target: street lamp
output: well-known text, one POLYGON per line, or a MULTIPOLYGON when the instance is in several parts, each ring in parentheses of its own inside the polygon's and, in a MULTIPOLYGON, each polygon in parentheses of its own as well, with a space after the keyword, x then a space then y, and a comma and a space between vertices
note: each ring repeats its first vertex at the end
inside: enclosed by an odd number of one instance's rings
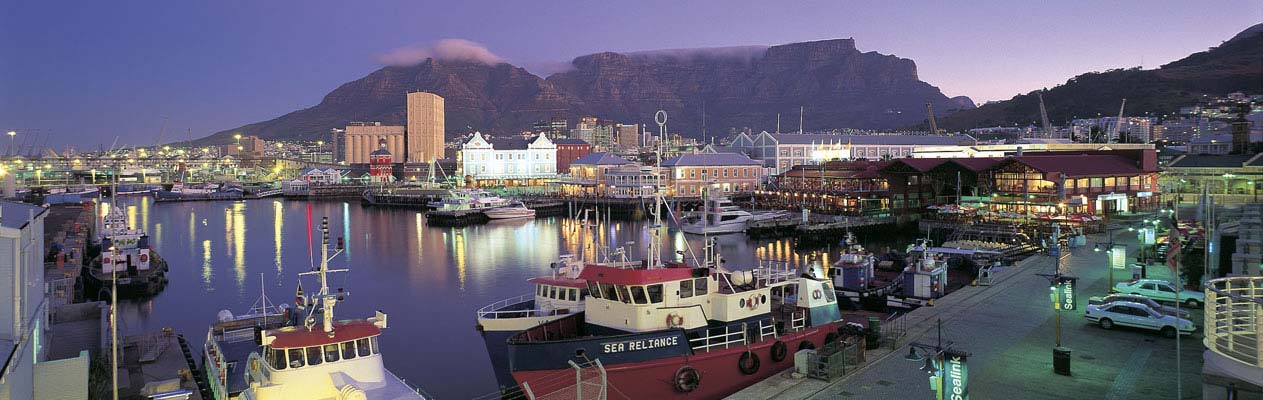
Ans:
MULTIPOLYGON (((937 344, 925 344, 913 341, 909 345, 909 352, 903 359, 914 362, 924 362, 923 366, 918 368, 936 379, 934 390, 942 392, 947 381, 944 362, 948 361, 949 354, 954 358, 953 362, 964 364, 964 359, 970 354, 950 348, 954 342, 948 341, 945 344, 942 338, 942 320, 937 319, 937 344)), ((964 382, 958 385, 965 386, 964 382)))
POLYGON ((14 138, 17 133, 11 130, 7 132, 7 134, 10 138, 10 145, 8 150, 5 155, 8 155, 12 152, 14 144, 14 138))

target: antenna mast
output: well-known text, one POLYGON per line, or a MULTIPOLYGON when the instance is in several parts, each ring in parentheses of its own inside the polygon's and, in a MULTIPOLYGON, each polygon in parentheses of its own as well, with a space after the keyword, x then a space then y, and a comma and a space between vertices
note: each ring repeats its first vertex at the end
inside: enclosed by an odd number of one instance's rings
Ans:
MULTIPOLYGON (((647 264, 647 268, 653 268, 661 263, 661 245, 660 234, 662 222, 661 217, 661 211, 663 203, 662 189, 663 173, 661 163, 662 149, 662 140, 658 140, 655 151, 655 164, 656 168, 655 173, 656 178, 655 187, 655 198, 653 207, 651 211, 654 218, 654 222, 651 228, 650 235, 650 243, 648 247, 647 264)), ((655 115, 655 121, 659 127, 660 137, 665 137, 665 127, 667 120, 667 113, 663 110, 659 110, 655 115)))
MULTIPOLYGON (((324 332, 331 336, 333 335, 333 308, 344 293, 340 289, 338 294, 330 293, 327 280, 328 273, 347 272, 349 269, 328 269, 328 261, 335 257, 344 250, 340 239, 337 248, 333 255, 329 255, 329 238, 328 217, 322 217, 320 230, 322 235, 321 250, 322 262, 317 270, 302 273, 298 275, 319 275, 320 291, 313 297, 321 303, 319 307, 322 311, 323 321, 322 327, 324 332)), ((313 307, 309 310, 308 317, 304 323, 309 330, 313 327, 315 322, 312 316, 317 307, 313 307)))

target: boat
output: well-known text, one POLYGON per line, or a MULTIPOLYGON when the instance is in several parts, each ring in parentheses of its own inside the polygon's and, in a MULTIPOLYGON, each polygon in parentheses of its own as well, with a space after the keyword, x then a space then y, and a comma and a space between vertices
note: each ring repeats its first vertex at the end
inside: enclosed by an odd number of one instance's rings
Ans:
POLYGON ((896 272, 874 270, 877 263, 877 257, 862 246, 856 239, 852 233, 847 232, 843 240, 844 250, 839 259, 826 274, 832 280, 834 287, 843 303, 849 301, 852 306, 863 304, 884 304, 887 295, 898 292, 902 283, 902 279, 897 279, 900 274, 896 272))
POLYGON ((650 210, 655 222, 648 227, 646 258, 639 261, 620 260, 586 264, 579 275, 589 289, 582 312, 547 322, 515 334, 507 341, 511 374, 523 392, 539 397, 565 396, 595 383, 602 385, 599 393, 613 392, 632 399, 700 398, 717 400, 794 366, 790 352, 826 346, 838 341, 843 332, 842 318, 831 283, 820 270, 800 271, 783 262, 769 262, 747 271, 728 271, 716 254, 713 239, 706 246, 702 262, 670 261, 662 260, 662 190, 655 190, 655 205, 650 210), (584 382, 580 366, 592 366, 599 371, 599 380, 584 382))
POLYGON ((572 255, 562 255, 559 260, 551 265, 552 271, 550 275, 535 277, 527 280, 535 286, 534 292, 498 301, 478 310, 476 328, 483 338, 499 384, 503 388, 516 388, 517 384, 513 379, 509 369, 506 342, 511 336, 541 324, 576 314, 584 310, 584 301, 589 294, 587 284, 578 277, 584 264, 572 255))
POLYGON ((509 205, 509 201, 484 190, 478 189, 460 189, 456 190, 449 190, 447 196, 441 198, 440 200, 429 203, 429 206, 435 209, 435 211, 453 211, 482 210, 501 207, 509 205))
POLYGON ((910 309, 932 304, 933 300, 946 295, 948 282, 948 267, 946 258, 935 249, 929 239, 918 239, 915 243, 907 246, 908 260, 898 279, 902 281, 898 291, 887 295, 887 306, 910 309))
POLYGON ((110 290, 117 290, 118 296, 126 298, 146 297, 156 294, 165 287, 167 280, 165 276, 168 267, 166 261, 150 248, 148 235, 142 230, 129 227, 125 211, 110 202, 102 221, 101 229, 102 235, 99 243, 100 255, 84 266, 81 274, 85 291, 90 296, 94 295, 98 298, 108 298, 110 290), (116 280, 116 286, 111 283, 116 280))
POLYGON ((777 218, 790 215, 784 211, 769 211, 754 213, 743 210, 737 206, 726 196, 711 197, 704 194, 703 207, 700 213, 685 218, 681 223, 681 230, 686 233, 695 235, 712 234, 741 233, 746 230, 749 223, 777 218))
POLYGON ((305 399, 425 399, 421 392, 387 369, 383 363, 383 351, 377 339, 388 325, 387 315, 379 310, 372 317, 335 321, 333 308, 350 294, 339 287, 335 292, 328 285, 328 275, 332 273, 347 273, 349 269, 329 269, 329 261, 343 251, 341 238, 334 253, 329 255, 328 217, 321 222, 321 261, 317 269, 300 273, 300 277, 316 276, 320 289, 312 295, 304 295, 300 281, 297 290, 294 311, 296 324, 272 329, 260 329, 255 335, 255 349, 247 356, 244 369, 245 388, 237 398, 244 400, 305 399))
POLYGON ((514 201, 506 206, 488 209, 483 212, 489 219, 494 219, 531 218, 535 217, 536 211, 527 207, 525 204, 519 201, 514 201))
MULTIPOLYGON (((203 348, 201 370, 207 384, 203 390, 209 400, 230 400, 240 398, 241 393, 247 389, 245 369, 246 361, 251 353, 258 350, 254 335, 256 330, 275 329, 286 326, 296 325, 296 315, 286 303, 278 306, 272 304, 264 292, 248 312, 236 316, 229 310, 220 310, 216 321, 208 330, 203 348)), ((265 287, 261 282, 261 290, 265 287)))

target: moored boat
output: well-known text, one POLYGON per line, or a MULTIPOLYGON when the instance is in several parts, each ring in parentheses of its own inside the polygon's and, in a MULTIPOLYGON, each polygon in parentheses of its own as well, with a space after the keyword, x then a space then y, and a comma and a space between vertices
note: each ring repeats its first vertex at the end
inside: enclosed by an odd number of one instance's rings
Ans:
MULTIPOLYGON (((144 231, 130 227, 127 222, 126 211, 112 204, 103 211, 101 230, 102 234, 99 244, 100 255, 83 267, 81 275, 86 295, 98 298, 108 298, 110 290, 117 290, 118 297, 129 298, 151 296, 165 288, 167 265, 166 261, 150 248, 149 237, 144 231)), ((104 207, 98 204, 98 211, 104 207)))
POLYGON ((428 205, 438 211, 449 211, 482 210, 490 209, 509 205, 509 201, 484 190, 478 189, 459 189, 449 191, 447 196, 428 205))
POLYGON ((514 201, 508 205, 501 207, 488 209, 482 212, 490 219, 534 218, 536 214, 535 210, 529 208, 523 203, 519 201, 514 201))
POLYGON ((689 234, 714 234, 737 233, 746 231, 749 223, 766 220, 788 215, 785 211, 768 211, 753 213, 743 210, 737 206, 726 196, 711 197, 707 194, 703 200, 703 208, 699 213, 686 218, 681 224, 681 230, 689 234))

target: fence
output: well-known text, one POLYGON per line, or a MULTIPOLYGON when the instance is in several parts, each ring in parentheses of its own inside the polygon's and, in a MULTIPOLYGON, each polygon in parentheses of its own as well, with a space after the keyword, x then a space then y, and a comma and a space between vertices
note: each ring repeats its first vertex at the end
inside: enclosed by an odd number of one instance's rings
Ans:
POLYGON ((1210 350, 1220 355, 1257 368, 1263 368, 1263 277, 1229 277, 1209 281, 1205 293, 1205 331, 1204 345, 1210 350))
POLYGON ((598 359, 578 365, 573 361, 569 361, 572 371, 560 372, 554 375, 523 384, 519 387, 504 390, 475 398, 477 400, 489 400, 493 399, 506 400, 604 400, 608 398, 608 384, 606 372, 603 365, 598 359), (535 393, 540 390, 547 390, 547 393, 535 393))
POLYGON ((899 345, 899 341, 906 335, 907 330, 905 320, 900 313, 893 314, 884 321, 881 328, 881 345, 886 346, 892 349, 896 349, 899 345))
POLYGON ((809 357, 808 364, 809 370, 808 377, 828 381, 832 381, 857 370, 865 361, 863 342, 857 337, 852 337, 842 341, 827 343, 813 355, 809 357))

